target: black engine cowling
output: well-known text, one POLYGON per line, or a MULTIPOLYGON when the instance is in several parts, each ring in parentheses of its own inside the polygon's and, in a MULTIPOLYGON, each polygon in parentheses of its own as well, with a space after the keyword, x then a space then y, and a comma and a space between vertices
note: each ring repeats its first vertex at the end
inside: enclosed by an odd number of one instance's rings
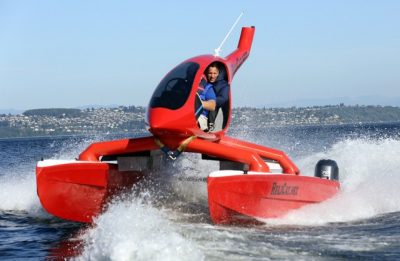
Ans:
POLYGON ((326 179, 339 181, 339 169, 337 164, 336 161, 328 159, 323 159, 317 162, 315 169, 315 177, 323 178, 326 179))

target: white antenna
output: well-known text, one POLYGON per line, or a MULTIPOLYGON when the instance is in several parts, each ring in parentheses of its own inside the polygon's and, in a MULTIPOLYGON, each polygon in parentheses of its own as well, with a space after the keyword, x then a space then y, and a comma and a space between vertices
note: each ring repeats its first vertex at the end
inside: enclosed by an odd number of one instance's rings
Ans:
POLYGON ((239 21, 243 14, 243 13, 242 11, 236 20, 227 34, 217 49, 213 50, 215 51, 214 56, 219 56, 221 49, 223 45, 229 36, 236 25, 239 21))

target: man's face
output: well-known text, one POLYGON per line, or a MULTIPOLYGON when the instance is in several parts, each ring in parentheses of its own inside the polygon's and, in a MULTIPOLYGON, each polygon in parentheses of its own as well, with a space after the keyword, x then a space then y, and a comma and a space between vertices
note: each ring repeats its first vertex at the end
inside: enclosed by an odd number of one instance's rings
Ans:
POLYGON ((214 83, 216 80, 219 74, 219 70, 215 67, 210 67, 207 72, 207 79, 210 83, 214 83))

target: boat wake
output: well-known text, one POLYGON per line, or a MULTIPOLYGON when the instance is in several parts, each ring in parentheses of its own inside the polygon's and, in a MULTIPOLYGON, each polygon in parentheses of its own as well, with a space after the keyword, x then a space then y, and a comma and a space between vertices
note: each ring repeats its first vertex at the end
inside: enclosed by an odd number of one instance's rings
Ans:
POLYGON ((331 199, 319 204, 306 206, 298 210, 292 212, 283 218, 264 220, 269 224, 317 225, 321 225, 334 222, 345 222, 371 218, 375 216, 387 213, 400 211, 400 161, 397 160, 400 153, 400 140, 390 138, 388 139, 380 139, 374 140, 362 138, 358 139, 347 139, 337 143, 325 152, 320 152, 298 160, 299 167, 305 175, 314 173, 315 162, 322 158, 329 158, 337 160, 340 170, 340 175, 341 191, 331 199))
POLYGON ((0 211, 19 211, 28 212, 29 214, 34 216, 41 215, 41 206, 38 199, 36 195, 35 175, 33 171, 26 173, 26 175, 12 175, 12 173, 7 173, 5 175, 0 176, 0 196, 2 199, 0 202, 0 211))
POLYGON ((0 169, 0 195, 2 199, 0 202, 0 211, 15 212, 26 212, 30 217, 50 219, 53 218, 42 209, 38 196, 37 198, 36 184, 35 167, 38 160, 42 157, 56 159, 60 159, 74 155, 74 157, 88 144, 94 140, 90 139, 75 138, 61 139, 55 139, 51 138, 46 140, 36 139, 31 139, 6 142, 0 155, 5 161, 3 164, 4 168, 0 169))
POLYGON ((110 206, 107 212, 96 218, 93 228, 88 231, 82 238, 86 243, 82 254, 80 258, 84 260, 101 260, 105 259, 118 260, 172 260, 178 257, 182 260, 203 260, 203 254, 196 244, 186 237, 181 232, 181 227, 169 220, 167 210, 154 207, 144 193, 138 197, 128 197, 119 200, 110 206))

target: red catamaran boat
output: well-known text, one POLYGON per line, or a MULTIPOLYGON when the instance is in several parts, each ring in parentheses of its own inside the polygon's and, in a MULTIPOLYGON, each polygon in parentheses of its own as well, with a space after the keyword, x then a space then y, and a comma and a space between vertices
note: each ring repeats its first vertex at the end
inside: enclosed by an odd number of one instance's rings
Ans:
POLYGON ((198 113, 202 108, 202 103, 197 93, 199 85, 206 69, 211 63, 217 63, 219 68, 219 80, 223 80, 230 84, 236 72, 249 56, 255 30, 255 27, 243 27, 237 49, 224 58, 217 55, 203 55, 188 59, 174 68, 165 76, 157 87, 149 103, 146 123, 151 134, 147 137, 117 140, 93 143, 74 160, 43 160, 38 162, 36 170, 37 182, 37 192, 43 207, 52 215, 68 220, 83 222, 92 222, 93 218, 100 214, 111 197, 138 182, 154 168, 162 150, 172 161, 182 153, 199 153, 207 160, 216 160, 220 162, 220 168, 207 177, 208 200, 211 219, 215 224, 249 223, 260 219, 280 217, 292 210, 308 204, 321 202, 335 195, 339 191, 338 168, 333 160, 322 160, 317 164, 315 177, 301 175, 299 169, 282 151, 247 142, 226 136, 231 118, 231 94, 229 88, 229 99, 225 106, 218 108, 214 129, 206 132, 200 129, 197 122, 198 113))

